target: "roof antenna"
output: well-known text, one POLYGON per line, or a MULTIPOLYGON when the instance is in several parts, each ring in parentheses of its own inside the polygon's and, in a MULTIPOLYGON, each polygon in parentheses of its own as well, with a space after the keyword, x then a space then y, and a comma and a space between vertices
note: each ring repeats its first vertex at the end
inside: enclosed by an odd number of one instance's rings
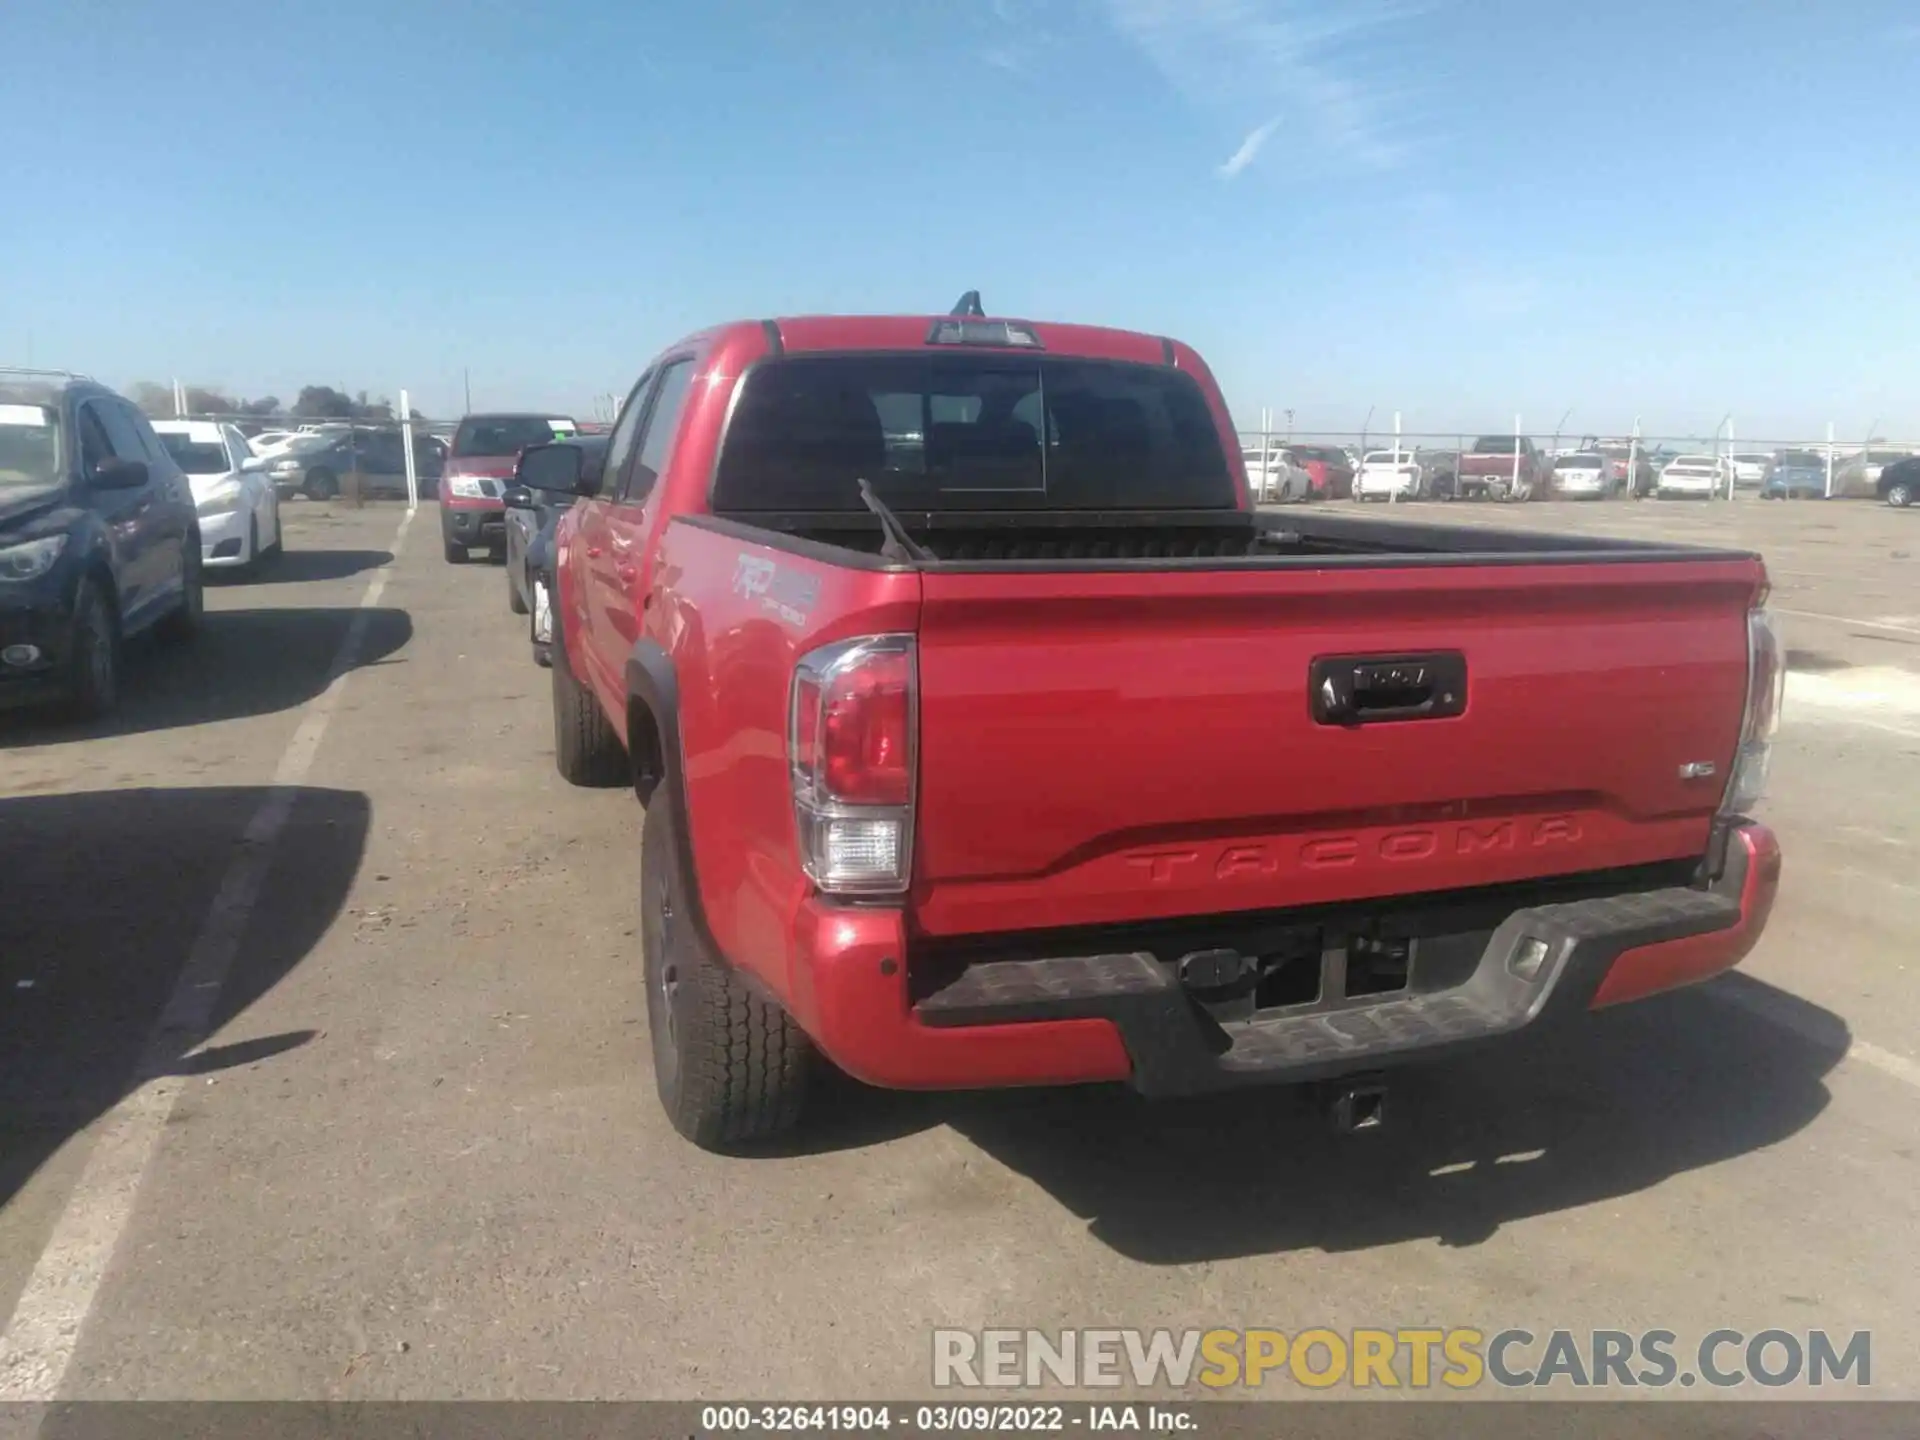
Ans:
POLYGON ((963 295, 950 313, 954 317, 985 318, 985 313, 981 302, 980 291, 970 290, 963 295))

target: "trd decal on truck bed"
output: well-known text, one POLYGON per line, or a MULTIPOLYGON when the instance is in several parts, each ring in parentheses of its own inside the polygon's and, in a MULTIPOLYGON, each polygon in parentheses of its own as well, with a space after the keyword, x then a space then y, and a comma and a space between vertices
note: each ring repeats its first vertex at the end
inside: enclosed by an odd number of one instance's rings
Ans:
POLYGON ((1316 835, 1292 845, 1257 842, 1230 843, 1211 850, 1157 847, 1126 856, 1124 861, 1151 885, 1171 884, 1178 875, 1192 875, 1191 867, 1205 864, 1217 881, 1276 874, 1290 856, 1298 868, 1310 870, 1340 869, 1357 863, 1369 852, 1389 862, 1420 862, 1445 855, 1544 849, 1578 843, 1583 833, 1576 817, 1560 815, 1534 818, 1523 827, 1514 820, 1399 829, 1371 839, 1352 835, 1316 835))
POLYGON ((790 625, 802 626, 817 600, 820 588, 820 577, 784 569, 771 559, 743 552, 738 556, 733 583, 735 593, 749 600, 758 599, 762 610, 790 625))

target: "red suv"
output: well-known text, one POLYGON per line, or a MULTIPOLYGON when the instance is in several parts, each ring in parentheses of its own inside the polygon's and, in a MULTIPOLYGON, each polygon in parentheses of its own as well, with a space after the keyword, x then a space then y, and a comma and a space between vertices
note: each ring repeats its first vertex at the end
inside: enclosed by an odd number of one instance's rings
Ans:
POLYGON ((471 414, 460 421, 446 460, 439 488, 439 503, 445 557, 449 563, 465 563, 472 547, 485 546, 495 558, 505 558, 506 534, 502 492, 513 475, 518 455, 526 447, 573 436, 579 428, 571 417, 535 413, 471 414))

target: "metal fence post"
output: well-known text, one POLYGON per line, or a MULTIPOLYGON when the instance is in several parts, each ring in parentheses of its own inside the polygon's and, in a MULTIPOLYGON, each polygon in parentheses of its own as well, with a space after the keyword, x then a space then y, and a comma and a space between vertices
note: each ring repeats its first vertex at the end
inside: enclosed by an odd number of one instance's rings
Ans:
POLYGON ((404 467, 407 486, 409 513, 417 510, 419 496, 410 401, 407 390, 400 389, 401 428, 404 454, 404 467))

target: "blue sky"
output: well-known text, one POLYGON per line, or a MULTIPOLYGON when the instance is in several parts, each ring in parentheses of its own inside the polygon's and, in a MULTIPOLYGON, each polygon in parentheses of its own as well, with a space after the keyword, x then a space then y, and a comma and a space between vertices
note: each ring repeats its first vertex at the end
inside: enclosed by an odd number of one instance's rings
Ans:
POLYGON ((80 367, 114 383, 173 378, 289 398, 305 381, 411 394, 432 415, 457 413, 467 366, 476 405, 570 405, 626 387, 658 347, 714 320, 782 313, 941 310, 975 286, 997 312, 1115 324, 1180 335, 1210 357, 1241 423, 1291 407, 1300 429, 1380 428, 1397 407, 1409 429, 1505 427, 1518 410, 1532 432, 1618 430, 1640 414, 1651 432, 1702 434, 1730 411, 1742 435, 1920 433, 1920 11, 1907 0, 1793 6, 1761 0, 749 0, 519 0, 272 7, 215 0, 6 0, 0 7, 0 87, 11 121, 0 155, 0 359, 80 367))

